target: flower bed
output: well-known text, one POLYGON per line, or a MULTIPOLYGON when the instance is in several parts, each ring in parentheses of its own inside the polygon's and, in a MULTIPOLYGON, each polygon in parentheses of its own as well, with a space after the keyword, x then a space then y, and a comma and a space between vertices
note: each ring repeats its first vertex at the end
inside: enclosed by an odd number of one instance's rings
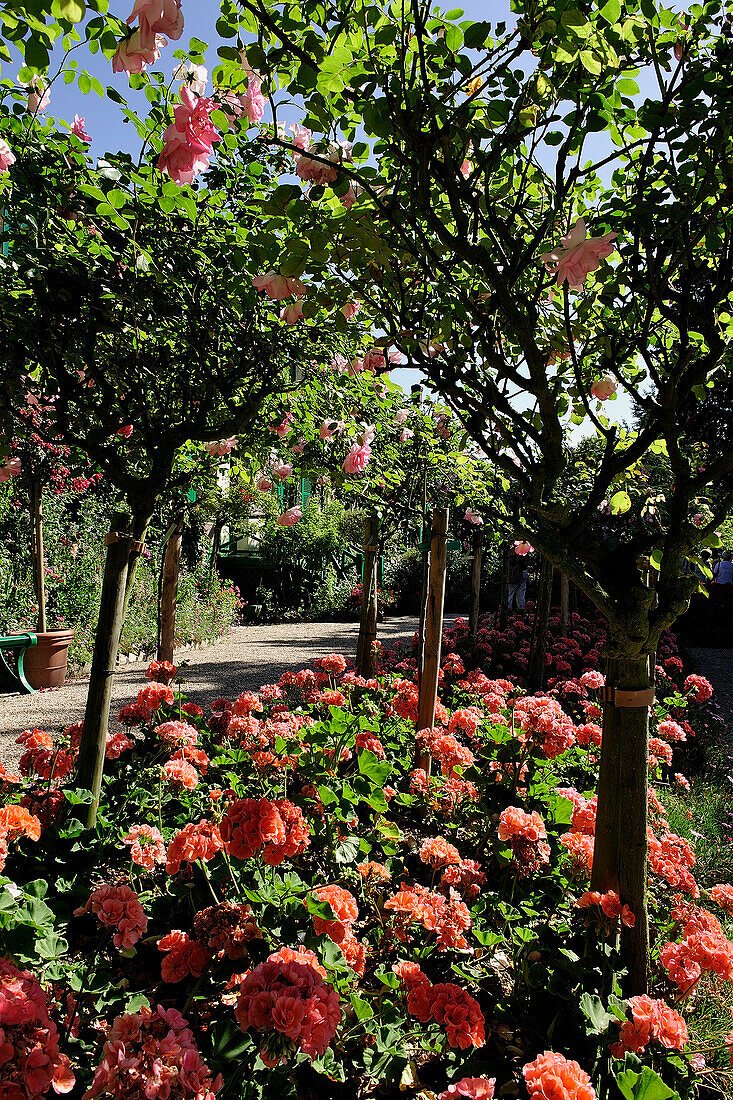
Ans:
POLYGON ((724 925, 733 908, 733 886, 696 880, 694 850, 666 823, 661 786, 673 748, 688 735, 680 713, 709 692, 702 678, 691 678, 655 707, 650 806, 650 901, 654 946, 651 996, 622 999, 616 934, 637 919, 614 893, 590 892, 598 753, 598 671, 581 673, 574 695, 527 697, 510 681, 463 670, 458 655, 446 655, 436 728, 416 734, 417 688, 400 670, 365 682, 337 655, 204 711, 174 687, 174 668, 154 663, 135 703, 121 712, 130 734, 110 736, 99 823, 93 833, 82 825, 87 794, 67 787, 81 731, 77 724, 56 739, 38 730, 23 734, 22 777, 4 776, 5 806, 0 813, 5 877, 0 895, 0 936, 6 961, 0 964, 0 1094, 23 1100, 74 1088, 74 1096, 136 1098, 284 1097, 515 1096, 537 1100, 692 1096, 709 1067, 726 1067, 733 1036, 701 1039, 688 1009, 696 994, 733 978, 733 948, 724 925))

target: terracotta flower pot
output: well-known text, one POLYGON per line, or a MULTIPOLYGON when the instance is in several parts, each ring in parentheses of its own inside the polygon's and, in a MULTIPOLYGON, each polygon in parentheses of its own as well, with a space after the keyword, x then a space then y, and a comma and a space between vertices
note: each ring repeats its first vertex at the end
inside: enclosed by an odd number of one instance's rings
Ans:
POLYGON ((62 686, 66 678, 68 655, 68 651, 75 632, 71 629, 37 633, 37 646, 28 648, 25 652, 24 663, 25 675, 31 686, 37 689, 44 688, 54 688, 62 686))

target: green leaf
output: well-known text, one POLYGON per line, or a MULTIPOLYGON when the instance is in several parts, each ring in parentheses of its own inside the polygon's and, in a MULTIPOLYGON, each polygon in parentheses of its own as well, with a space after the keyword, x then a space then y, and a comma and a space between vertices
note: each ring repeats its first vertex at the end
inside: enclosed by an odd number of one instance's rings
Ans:
POLYGON ((580 53, 580 60, 584 68, 593 75, 600 75, 602 69, 601 62, 594 53, 589 50, 582 50, 580 53))
POLYGON ((73 23, 78 23, 84 18, 86 7, 84 0, 58 0, 54 7, 54 11, 58 11, 61 17, 68 20, 73 23))
POLYGON ((600 9, 600 14, 612 25, 617 23, 621 15, 621 5, 620 0, 608 0, 600 9))
POLYGON ((611 1017, 606 1010, 600 998, 596 995, 591 995, 585 992, 580 999, 580 1006, 581 1010, 591 1025, 587 1030, 591 1034, 599 1035, 604 1033, 611 1021, 611 1017))
POLYGON ((374 784, 383 788, 385 782, 392 772, 392 765, 387 761, 380 761, 371 751, 362 749, 358 754, 359 770, 361 774, 371 779, 374 784))
POLYGON ((609 503, 612 515, 619 515, 623 514, 629 510, 631 506, 631 500, 628 494, 624 491, 619 491, 612 496, 609 503))
POLYGON ((639 1074, 629 1069, 616 1077, 616 1083, 623 1096, 628 1100, 679 1100, 679 1094, 670 1089, 658 1074, 647 1066, 639 1074))

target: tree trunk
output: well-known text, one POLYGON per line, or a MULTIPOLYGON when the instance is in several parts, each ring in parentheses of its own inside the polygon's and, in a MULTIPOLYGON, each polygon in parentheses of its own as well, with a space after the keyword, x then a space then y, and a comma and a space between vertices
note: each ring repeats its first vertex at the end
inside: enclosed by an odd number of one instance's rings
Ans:
POLYGON ((377 592, 378 540, 378 522, 375 516, 368 516, 365 520, 363 556, 362 600, 356 665, 358 674, 370 679, 375 675, 376 663, 375 644, 377 636, 378 596, 377 592))
POLYGON ((430 567, 430 551, 424 548, 427 534, 427 525, 424 521, 421 528, 421 548, 422 562, 420 600, 420 610, 418 630, 418 648, 416 657, 417 669, 417 682, 420 686, 425 654, 425 633, 430 567))
POLYGON ((438 685, 442 633, 447 555, 447 535, 449 516, 449 509, 438 509, 433 512, 433 520, 430 556, 430 571, 425 632, 425 651, 422 675, 420 680, 419 707, 417 731, 434 727, 438 685))
POLYGON ((211 535, 212 547, 208 565, 209 583, 212 580, 216 569, 216 565, 220 542, 221 534, 224 524, 222 518, 217 515, 211 535))
POLYGON ((166 544, 163 567, 158 620, 158 642, 157 657, 158 661, 167 661, 173 664, 177 597, 179 579, 184 519, 183 513, 179 513, 176 517, 173 528, 166 544))
POLYGON ((566 574, 561 572, 560 575, 560 628, 561 636, 567 638, 569 634, 570 592, 569 593, 570 584, 569 579, 566 574))
POLYGON ((482 545, 481 532, 477 529, 473 534, 472 590, 471 595, 470 626, 470 637, 474 641, 477 634, 480 609, 480 595, 482 560, 482 545))
POLYGON ((508 592, 509 560, 511 552, 511 543, 505 543, 502 550, 498 617, 498 629, 503 630, 506 628, 508 619, 508 592))
MULTIPOLYGON (((131 530, 132 539, 142 547, 145 541, 148 529, 154 508, 151 506, 132 511, 131 530)), ((138 565, 143 550, 133 548, 130 554, 125 585, 125 593, 122 622, 126 620, 138 565)))
POLYGON ((87 827, 92 828, 96 822, 104 763, 113 678, 124 617, 125 586, 133 544, 132 537, 125 532, 129 518, 123 514, 114 514, 112 522, 112 530, 107 537, 108 541, 99 613, 83 728, 77 764, 77 786, 92 791, 92 798, 87 817, 87 827))
POLYGON ((547 643, 547 633, 551 608, 552 584, 554 570, 552 564, 543 556, 541 564, 537 602, 534 615, 531 652, 528 679, 528 689, 531 694, 542 690, 545 676, 545 662, 547 643))
MULTIPOLYGON (((616 702, 629 702, 634 705, 619 706, 610 701, 604 702, 602 747, 591 889, 603 892, 615 890, 636 916, 634 928, 622 928, 622 954, 628 970, 626 995, 639 995, 648 992, 649 936, 646 886, 647 870, 649 697, 622 699, 616 694, 616 702)), ((652 685, 647 655, 627 658, 609 658, 607 662, 607 685, 615 687, 617 692, 648 692, 652 685)))
POLYGON ((38 607, 37 622, 37 633, 45 633, 47 628, 46 615, 45 570, 45 559, 43 533, 43 517, 41 484, 39 478, 34 478, 32 485, 32 505, 34 556, 34 577, 38 607))

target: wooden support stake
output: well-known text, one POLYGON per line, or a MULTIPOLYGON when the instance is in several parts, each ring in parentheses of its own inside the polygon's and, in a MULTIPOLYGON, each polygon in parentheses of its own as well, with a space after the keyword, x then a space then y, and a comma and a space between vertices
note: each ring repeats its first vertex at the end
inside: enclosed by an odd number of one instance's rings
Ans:
POLYGON ((367 516, 365 520, 364 535, 363 560, 362 599, 356 666, 358 674, 370 679, 375 675, 376 663, 375 645, 377 638, 378 598, 377 587, 377 571, 379 551, 378 541, 379 535, 379 525, 375 516, 367 516))
POLYGON ((126 578, 133 541, 132 536, 125 533, 130 519, 123 514, 114 514, 111 527, 119 536, 107 546, 99 612, 85 714, 77 767, 77 787, 92 791, 92 799, 87 816, 87 828, 93 828, 96 822, 104 763, 113 678, 122 628, 126 578))
POLYGON ((45 570, 45 558, 43 534, 43 519, 41 486, 39 478, 34 478, 32 489, 33 525, 35 556, 35 568, 36 592, 38 604, 37 627, 37 633, 45 633, 47 628, 46 615, 45 570))
POLYGON ((470 637, 474 641, 477 634, 480 609, 480 596, 482 561, 482 545, 481 532, 477 529, 473 534, 472 590, 471 595, 470 626, 470 637))
POLYGON ((173 664, 177 600, 184 520, 183 513, 179 513, 174 521, 175 525, 168 539, 165 550, 159 608, 158 642, 157 657, 158 661, 167 661, 173 664))
POLYGON ((447 535, 449 516, 449 509, 437 509, 433 513, 429 584, 426 615, 424 660, 420 686, 417 731, 434 727, 438 686, 443 617, 447 555, 447 535))

